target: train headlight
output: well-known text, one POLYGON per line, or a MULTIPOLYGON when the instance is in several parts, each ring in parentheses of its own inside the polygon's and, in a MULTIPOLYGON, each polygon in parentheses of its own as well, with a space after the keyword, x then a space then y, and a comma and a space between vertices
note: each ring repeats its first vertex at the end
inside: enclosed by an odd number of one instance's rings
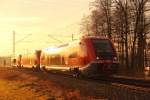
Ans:
POLYGON ((103 60, 103 58, 98 56, 97 55, 96 60, 103 60))
POLYGON ((113 62, 115 63, 119 62, 118 61, 117 57, 113 57, 113 62))
POLYGON ((100 59, 97 55, 96 59, 99 60, 100 59))

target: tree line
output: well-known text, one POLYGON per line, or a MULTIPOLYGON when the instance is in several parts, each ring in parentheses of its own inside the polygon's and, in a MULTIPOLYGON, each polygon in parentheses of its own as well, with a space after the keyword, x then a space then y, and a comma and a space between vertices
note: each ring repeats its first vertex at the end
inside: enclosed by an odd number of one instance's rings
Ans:
POLYGON ((120 64, 121 66, 125 66, 124 68, 132 70, 143 71, 145 65, 146 67, 147 65, 148 42, 150 35, 149 36, 150 30, 150 0, 94 0, 96 1, 90 3, 90 9, 92 9, 91 13, 88 15, 83 16, 81 23, 81 32, 90 35, 107 35, 113 41, 117 44, 116 46, 119 58, 120 64))

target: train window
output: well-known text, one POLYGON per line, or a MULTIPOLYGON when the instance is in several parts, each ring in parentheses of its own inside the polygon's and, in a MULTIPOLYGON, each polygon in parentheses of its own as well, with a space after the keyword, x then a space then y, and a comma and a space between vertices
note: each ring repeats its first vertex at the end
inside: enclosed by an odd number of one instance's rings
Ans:
POLYGON ((101 51, 106 50, 112 51, 113 50, 112 45, 110 41, 106 39, 100 39, 102 40, 98 39, 93 39, 92 41, 94 48, 98 50, 103 50, 101 51))
POLYGON ((55 65, 61 64, 61 55, 51 55, 49 63, 55 65))
POLYGON ((114 55, 115 54, 114 49, 111 42, 109 40, 105 39, 93 39, 92 41, 94 49, 95 49, 96 56, 106 55, 111 56, 109 55, 114 55))
POLYGON ((69 58, 76 58, 77 57, 77 53, 73 53, 69 55, 69 58))

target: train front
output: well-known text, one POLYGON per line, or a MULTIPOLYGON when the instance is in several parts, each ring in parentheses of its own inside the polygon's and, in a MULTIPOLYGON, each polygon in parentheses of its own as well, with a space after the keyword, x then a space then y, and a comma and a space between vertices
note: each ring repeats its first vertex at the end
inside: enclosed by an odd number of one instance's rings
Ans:
POLYGON ((96 74, 105 75, 103 74, 109 75, 117 72, 118 67, 119 63, 117 57, 117 56, 113 43, 107 38, 96 37, 93 37, 85 39, 86 43, 87 43, 87 47, 88 57, 87 56, 88 63, 86 67, 85 66, 86 70, 86 74, 87 73, 91 75, 98 75, 96 74))

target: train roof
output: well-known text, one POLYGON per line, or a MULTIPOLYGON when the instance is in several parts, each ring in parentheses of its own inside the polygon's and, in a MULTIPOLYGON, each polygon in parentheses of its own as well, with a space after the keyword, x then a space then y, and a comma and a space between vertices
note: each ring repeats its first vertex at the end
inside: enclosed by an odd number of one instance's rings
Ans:
POLYGON ((110 39, 106 36, 82 36, 81 40, 82 39, 88 39, 86 38, 91 39, 110 39))
POLYGON ((80 39, 76 40, 66 43, 59 45, 55 46, 51 46, 47 48, 45 48, 41 51, 47 52, 47 53, 51 52, 55 50, 62 50, 67 47, 80 43, 81 40, 84 39, 110 39, 108 37, 104 36, 82 36, 80 39))

